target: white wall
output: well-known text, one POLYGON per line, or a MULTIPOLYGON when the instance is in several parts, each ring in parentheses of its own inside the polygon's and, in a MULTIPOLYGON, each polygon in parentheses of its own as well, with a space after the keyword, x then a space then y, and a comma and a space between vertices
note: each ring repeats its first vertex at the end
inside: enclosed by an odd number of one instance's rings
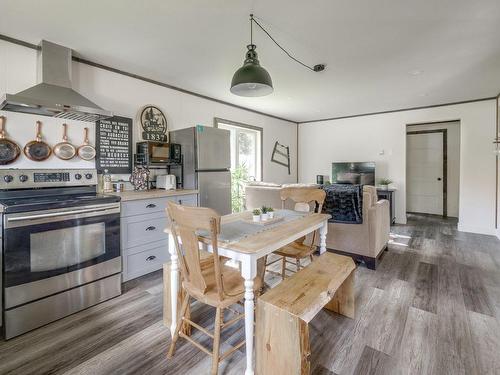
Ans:
POLYGON ((460 121, 456 121, 452 122, 416 125, 408 127, 408 131, 434 130, 439 129, 447 129, 447 215, 451 217, 458 217, 459 213, 459 197, 460 175, 460 121))
MULTIPOLYGON (((169 130, 173 130, 198 125, 213 126, 214 116, 263 128, 264 138, 263 150, 264 162, 263 179, 281 183, 297 181, 297 127, 295 123, 280 120, 197 97, 80 63, 73 62, 73 87, 82 94, 106 109, 112 111, 117 115, 133 118, 135 127, 137 111, 146 104, 155 104, 163 110, 167 117, 169 130), (273 147, 276 140, 283 144, 290 146, 291 158, 291 172, 290 176, 285 167, 270 162, 273 147)), ((6 42, 0 40, 0 93, 16 93, 36 84, 36 51, 25 47, 6 42)), ((9 136, 17 141, 22 146, 34 137, 34 123, 38 119, 44 122, 43 131, 47 143, 54 145, 60 141, 61 133, 60 125, 62 121, 48 117, 27 115, 8 112, 0 113, 7 116, 7 129, 9 136)), ((77 160, 65 162, 53 157, 43 162, 32 162, 23 157, 6 167, 13 168, 80 168, 89 167, 89 163, 77 160)), ((94 135, 94 124, 68 120, 70 141, 78 145, 83 139, 83 126, 91 126, 92 142, 94 135)), ((228 85, 231 76, 228 71, 228 85)), ((135 137, 139 133, 136 126, 135 137)))
POLYGON ((495 234, 495 183, 496 175, 495 158, 492 151, 492 140, 495 134, 495 100, 488 100, 463 104, 358 117, 305 124, 299 124, 299 182, 314 182, 316 174, 331 174, 331 161, 377 161, 377 177, 390 177, 397 185, 396 199, 397 223, 406 223, 406 194, 405 190, 406 178, 406 124, 459 120, 461 124, 460 163, 459 230, 481 233, 495 234), (384 155, 379 154, 383 149, 384 155))

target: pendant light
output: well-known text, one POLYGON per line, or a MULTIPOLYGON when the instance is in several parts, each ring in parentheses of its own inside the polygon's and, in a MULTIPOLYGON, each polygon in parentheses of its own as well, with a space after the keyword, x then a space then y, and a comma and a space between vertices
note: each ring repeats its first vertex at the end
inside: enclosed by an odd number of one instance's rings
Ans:
POLYGON ((274 90, 272 80, 270 74, 260 64, 256 50, 256 46, 253 42, 253 22, 290 58, 300 64, 314 72, 322 72, 325 68, 325 64, 318 64, 312 67, 305 64, 294 57, 281 46, 254 18, 253 14, 250 14, 250 44, 246 46, 248 50, 246 53, 245 59, 242 67, 235 72, 232 79, 230 91, 235 95, 249 97, 257 97, 271 94, 274 90))
POLYGON ((230 91, 234 94, 239 96, 252 97, 264 96, 272 93, 273 89, 272 80, 270 74, 260 64, 256 50, 256 46, 253 42, 253 16, 251 13, 250 18, 251 40, 249 45, 247 45, 247 50, 243 66, 235 72, 232 79, 230 91))

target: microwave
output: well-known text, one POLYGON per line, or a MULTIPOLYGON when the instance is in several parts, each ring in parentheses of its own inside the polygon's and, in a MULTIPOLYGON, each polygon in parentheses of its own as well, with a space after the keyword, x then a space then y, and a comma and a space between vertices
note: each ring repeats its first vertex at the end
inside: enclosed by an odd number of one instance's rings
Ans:
POLYGON ((181 145, 179 144, 164 142, 145 141, 143 142, 138 142, 136 145, 136 151, 137 155, 140 155, 143 160, 147 161, 148 164, 181 163, 181 145))

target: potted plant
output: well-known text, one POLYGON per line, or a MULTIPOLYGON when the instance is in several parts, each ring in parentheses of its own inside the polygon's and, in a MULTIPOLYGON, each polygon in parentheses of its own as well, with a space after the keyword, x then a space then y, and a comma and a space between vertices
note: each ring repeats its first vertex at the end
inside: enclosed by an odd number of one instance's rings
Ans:
POLYGON ((261 213, 259 209, 254 209, 252 212, 252 218, 253 222, 259 222, 261 218, 261 213))
POLYGON ((267 212, 269 219, 273 219, 274 217, 274 209, 272 207, 268 207, 267 210, 267 212))
POLYGON ((266 206, 262 206, 261 211, 261 218, 263 221, 268 220, 269 216, 268 215, 268 208, 266 206))
POLYGON ((383 189, 387 190, 390 184, 394 182, 391 179, 387 178, 383 178, 381 179, 380 179, 379 183, 383 189))

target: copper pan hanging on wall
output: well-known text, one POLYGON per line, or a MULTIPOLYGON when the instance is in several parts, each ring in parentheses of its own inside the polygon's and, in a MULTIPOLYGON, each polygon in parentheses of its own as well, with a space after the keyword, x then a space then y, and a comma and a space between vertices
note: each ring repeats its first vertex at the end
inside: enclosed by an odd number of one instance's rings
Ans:
POLYGON ((88 127, 84 128, 84 141, 83 145, 80 146, 77 151, 78 155, 81 159, 89 161, 94 159, 96 155, 96 149, 92 146, 89 144, 88 133, 88 127))
POLYGON ((59 143, 55 145, 53 149, 54 155, 63 160, 67 160, 71 159, 75 156, 77 151, 75 146, 69 142, 68 143, 67 130, 67 124, 65 123, 61 126, 63 126, 63 133, 62 142, 59 143))
POLYGON ((0 116, 0 165, 4 165, 9 164, 15 161, 19 156, 21 152, 19 146, 13 141, 6 138, 4 129, 5 125, 6 118, 4 116, 0 116))
POLYGON ((36 139, 26 144, 24 148, 24 153, 30 160, 37 161, 43 161, 49 158, 52 152, 51 147, 46 143, 42 141, 41 127, 42 123, 38 120, 36 123, 36 139))

